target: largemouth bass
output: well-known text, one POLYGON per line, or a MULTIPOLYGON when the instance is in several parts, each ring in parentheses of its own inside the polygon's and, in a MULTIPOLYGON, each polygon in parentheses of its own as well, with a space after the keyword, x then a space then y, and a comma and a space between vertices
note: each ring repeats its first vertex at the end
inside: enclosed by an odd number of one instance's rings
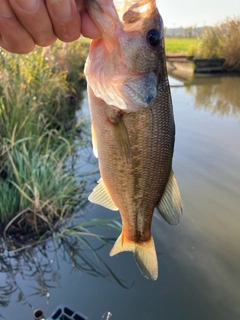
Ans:
POLYGON ((122 218, 122 232, 110 252, 111 256, 123 251, 133 251, 138 266, 144 276, 155 280, 158 276, 158 265, 154 242, 151 233, 151 226, 154 208, 157 208, 159 212, 168 223, 173 225, 178 224, 182 211, 181 199, 178 186, 172 168, 172 160, 174 148, 175 128, 171 96, 166 67, 163 32, 163 22, 156 6, 155 0, 125 0, 121 7, 117 7, 109 0, 85 0, 85 5, 90 15, 95 21, 102 33, 102 37, 91 42, 89 54, 85 67, 92 124, 92 135, 94 154, 98 156, 101 179, 88 199, 92 202, 99 204, 113 210, 119 210, 122 218))

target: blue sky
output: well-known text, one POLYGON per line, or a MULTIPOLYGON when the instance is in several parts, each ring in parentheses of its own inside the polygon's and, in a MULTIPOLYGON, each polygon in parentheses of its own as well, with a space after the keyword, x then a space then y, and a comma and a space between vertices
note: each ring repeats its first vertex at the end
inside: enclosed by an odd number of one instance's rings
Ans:
POLYGON ((156 0, 159 11, 164 21, 165 26, 169 28, 183 26, 183 27, 195 25, 199 26, 208 25, 213 25, 224 20, 227 17, 240 17, 240 0, 186 0, 156 0))

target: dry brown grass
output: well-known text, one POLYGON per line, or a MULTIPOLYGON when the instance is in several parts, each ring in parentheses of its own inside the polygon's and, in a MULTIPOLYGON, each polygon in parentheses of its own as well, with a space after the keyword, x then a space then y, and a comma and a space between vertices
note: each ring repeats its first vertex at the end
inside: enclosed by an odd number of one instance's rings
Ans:
POLYGON ((228 18, 223 22, 213 27, 206 27, 204 30, 199 42, 196 46, 192 48, 191 54, 196 57, 207 58, 226 58, 225 67, 229 69, 240 70, 240 16, 232 19, 228 18))

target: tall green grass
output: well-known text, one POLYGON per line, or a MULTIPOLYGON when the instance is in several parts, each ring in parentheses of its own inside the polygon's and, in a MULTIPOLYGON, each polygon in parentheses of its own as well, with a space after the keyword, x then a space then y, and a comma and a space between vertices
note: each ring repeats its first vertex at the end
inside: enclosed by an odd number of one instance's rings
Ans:
MULTIPOLYGON (((69 172, 64 170, 65 162, 65 157, 70 152, 61 153, 62 149, 68 150, 67 141, 61 140, 58 147, 54 150, 50 148, 47 150, 42 151, 40 146, 35 138, 17 140, 14 144, 6 139, 4 144, 6 160, 4 168, 5 174, 5 179, 0 179, 0 212, 2 222, 6 222, 11 216, 14 217, 17 213, 22 215, 26 212, 32 212, 35 217, 40 217, 47 216, 48 223, 52 224, 57 218, 61 218, 71 211, 78 202, 81 197, 81 187, 77 182, 76 178, 69 172), (30 144, 31 148, 28 147, 30 144)), ((41 219, 45 220, 45 217, 41 219)))
POLYGON ((240 17, 237 17, 233 19, 228 18, 223 22, 213 27, 206 27, 203 32, 197 45, 191 48, 191 54, 196 57, 207 58, 226 58, 225 67, 231 69, 236 70, 240 70, 240 17))
POLYGON ((37 130, 41 132, 43 127, 62 129, 65 134, 67 129, 71 129, 75 119, 74 117, 75 111, 74 107, 71 103, 74 97, 81 98, 81 94, 84 80, 83 75, 83 67, 86 56, 87 45, 80 42, 72 44, 63 44, 59 42, 51 47, 43 49, 38 47, 33 53, 26 55, 16 55, 8 53, 4 51, 0 51, 0 97, 1 101, 0 110, 0 136, 10 138, 15 127, 16 127, 16 137, 28 137, 37 130))
POLYGON ((2 231, 4 226, 5 232, 17 230, 23 232, 39 231, 42 227, 51 229, 55 221, 64 217, 69 214, 81 199, 81 187, 72 173, 66 167, 66 160, 74 153, 76 133, 76 124, 75 111, 79 106, 85 82, 83 75, 83 70, 88 48, 88 44, 78 41, 71 44, 64 44, 59 42, 48 48, 38 48, 29 55, 16 55, 0 50, 0 196, 0 219, 2 231))

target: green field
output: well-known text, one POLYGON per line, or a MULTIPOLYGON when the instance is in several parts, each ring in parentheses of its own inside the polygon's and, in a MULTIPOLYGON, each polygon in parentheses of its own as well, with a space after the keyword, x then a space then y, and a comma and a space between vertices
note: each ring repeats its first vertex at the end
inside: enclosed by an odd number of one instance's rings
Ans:
POLYGON ((197 39, 199 38, 165 38, 165 42, 166 50, 167 53, 187 53, 192 45, 194 45, 195 46, 199 40, 197 39))

